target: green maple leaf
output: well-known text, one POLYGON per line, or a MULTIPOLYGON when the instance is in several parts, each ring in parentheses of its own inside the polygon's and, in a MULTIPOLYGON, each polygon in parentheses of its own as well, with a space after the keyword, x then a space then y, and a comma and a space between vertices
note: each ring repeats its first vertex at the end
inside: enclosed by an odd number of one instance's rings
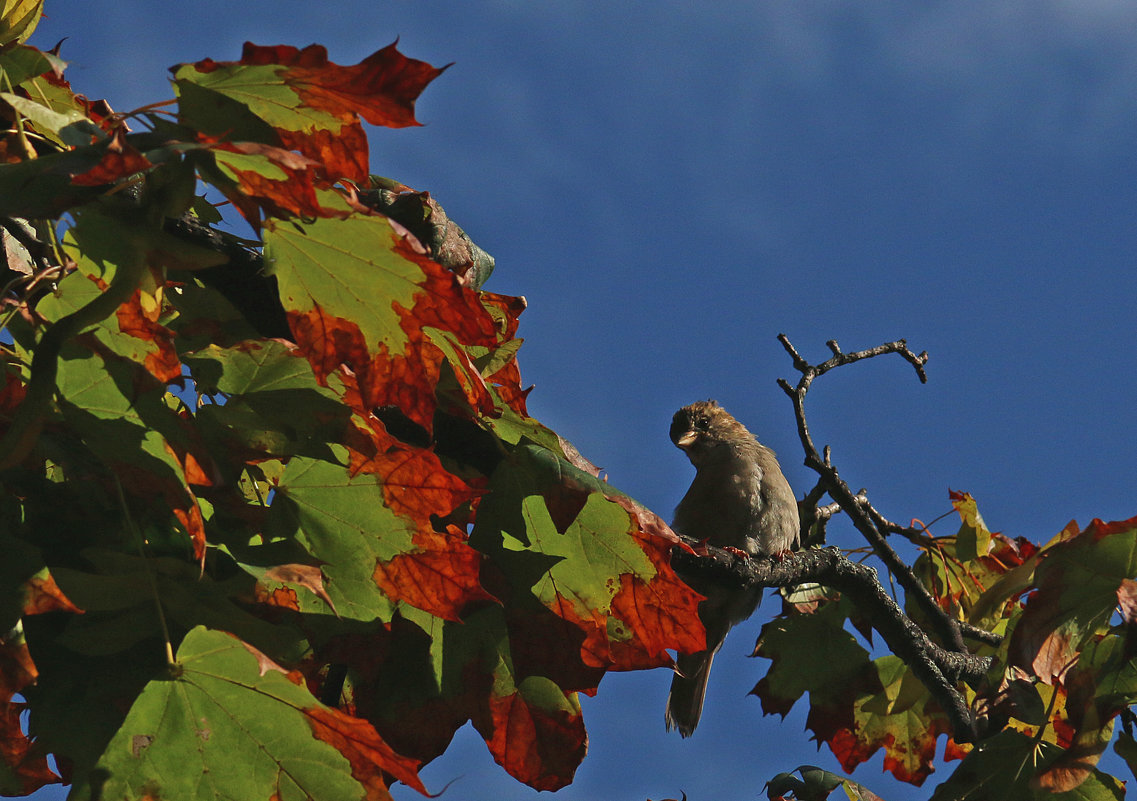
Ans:
POLYGON ((141 693, 95 769, 107 777, 100 790, 105 798, 173 797, 189 801, 274 799, 293 801, 315 798, 390 800, 382 774, 387 773, 425 793, 417 774, 417 763, 395 755, 369 724, 318 703, 298 675, 288 674, 262 654, 229 634, 198 627, 189 633, 181 645, 171 675, 152 680, 141 693))

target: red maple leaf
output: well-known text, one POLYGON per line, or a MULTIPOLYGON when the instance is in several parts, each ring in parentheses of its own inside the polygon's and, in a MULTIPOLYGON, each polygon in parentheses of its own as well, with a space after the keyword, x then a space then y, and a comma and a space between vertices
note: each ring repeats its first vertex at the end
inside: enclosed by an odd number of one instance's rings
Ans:
POLYGON ((303 710, 315 737, 331 745, 349 761, 353 778, 365 788, 367 801, 390 801, 385 773, 426 795, 426 790, 418 776, 419 762, 396 753, 379 735, 371 724, 335 709, 319 706, 303 710))
POLYGON ((461 612, 474 600, 496 600, 480 586, 479 577, 483 556, 467 544, 465 534, 454 526, 444 533, 416 534, 413 541, 415 551, 397 555, 389 561, 377 563, 373 577, 377 585, 391 598, 401 600, 441 618, 456 621, 460 619, 461 612))
POLYGON ((296 91, 306 105, 347 118, 359 115, 372 124, 390 127, 403 127, 420 125, 414 117, 414 102, 427 85, 448 67, 436 68, 425 62, 405 57, 398 51, 396 42, 372 54, 357 65, 343 66, 328 61, 326 48, 319 45, 310 45, 302 50, 289 46, 260 46, 246 41, 240 63, 252 65, 278 64, 289 68, 282 73, 283 80, 296 91))
POLYGON ((323 128, 317 128, 311 131, 291 131, 280 128, 275 129, 281 141, 281 146, 287 150, 294 150, 319 163, 321 184, 330 185, 343 180, 350 181, 360 185, 366 185, 369 173, 369 154, 366 133, 359 122, 343 123, 338 132, 323 128))
POLYGON ((219 164, 235 182, 237 192, 223 185, 219 186, 253 227, 259 227, 261 213, 278 218, 303 217, 343 216, 350 212, 322 207, 316 197, 316 189, 326 185, 317 172, 318 162, 301 154, 280 147, 254 142, 221 142, 199 134, 201 141, 209 144, 219 164), (263 170, 246 168, 247 161, 227 160, 224 153, 261 157, 263 170), (284 173, 284 178, 276 177, 276 173, 284 173))
POLYGON ((490 726, 484 721, 475 723, 494 757, 512 776, 537 790, 557 790, 569 784, 587 748, 587 737, 579 709, 575 713, 562 709, 545 709, 526 700, 519 689, 509 695, 489 698, 490 726))
POLYGON ((19 781, 22 794, 26 795, 47 784, 60 782, 60 778, 49 768, 46 755, 24 731, 21 725, 21 715, 27 704, 11 701, 13 696, 35 681, 38 674, 25 642, 9 643, 0 640, 0 760, 5 766, 10 775, 19 781))
POLYGON ((147 370, 159 381, 166 384, 180 380, 182 366, 175 349, 173 332, 158 322, 162 309, 157 303, 148 312, 141 303, 141 291, 136 289, 130 300, 118 307, 116 314, 119 330, 123 333, 153 345, 153 349, 146 354, 143 363, 147 370))
POLYGON ((71 180, 72 184, 82 186, 98 186, 112 183, 129 175, 150 169, 153 165, 145 156, 125 140, 126 129, 118 126, 114 131, 102 157, 96 165, 87 171, 73 176, 71 180))
POLYGON ((46 570, 41 573, 31 577, 24 583, 23 590, 24 595, 23 600, 22 614, 29 615, 39 614, 54 611, 62 611, 82 614, 83 610, 76 606, 61 590, 52 576, 46 570))
POLYGON ((350 474, 369 473, 379 478, 386 506, 401 517, 412 521, 417 528, 412 540, 413 550, 377 563, 373 577, 377 585, 392 599, 401 600, 444 619, 458 620, 461 610, 471 602, 494 599, 480 584, 480 567, 484 557, 466 543, 466 533, 454 525, 437 532, 432 518, 447 515, 463 503, 473 501, 482 492, 446 470, 433 451, 407 445, 396 440, 373 415, 367 415, 368 426, 354 426, 348 438, 350 474))

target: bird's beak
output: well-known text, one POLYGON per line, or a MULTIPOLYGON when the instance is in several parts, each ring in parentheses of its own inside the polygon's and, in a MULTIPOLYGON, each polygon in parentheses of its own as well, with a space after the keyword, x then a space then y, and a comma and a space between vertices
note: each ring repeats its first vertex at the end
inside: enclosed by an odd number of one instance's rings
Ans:
POLYGON ((696 432, 689 430, 678 437, 675 441, 675 445, 682 450, 687 450, 692 445, 693 445, 697 438, 696 432))

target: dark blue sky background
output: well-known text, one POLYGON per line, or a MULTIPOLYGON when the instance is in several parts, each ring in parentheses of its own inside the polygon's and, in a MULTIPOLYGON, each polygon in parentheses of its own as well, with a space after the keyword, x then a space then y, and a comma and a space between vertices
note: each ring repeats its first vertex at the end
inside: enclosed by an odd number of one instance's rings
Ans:
MULTIPOLYGON (((533 414, 572 441, 621 488, 669 518, 693 471, 666 438, 671 412, 691 400, 714 396, 776 450, 799 496, 814 483, 802 464, 789 402, 774 383, 792 369, 775 336, 785 331, 808 359, 823 360, 830 337, 850 351, 900 337, 931 355, 926 386, 896 357, 846 368, 820 380, 807 402, 815 432, 853 488, 865 486, 880 510, 894 520, 934 519, 949 509, 948 487, 972 492, 992 529, 1042 542, 1069 522, 1137 516, 1134 478, 1137 378, 1134 253, 1137 248, 1137 6, 1115 0, 1075 0, 840 3, 834 0, 557 2, 344 0, 334 3, 200 0, 193 4, 47 0, 49 16, 31 42, 48 49, 61 37, 73 87, 124 110, 172 96, 165 69, 181 61, 238 59, 242 42, 325 45, 337 63, 354 63, 399 36, 402 52, 438 65, 455 62, 419 99, 420 129, 372 132, 372 170, 430 192, 499 264, 487 289, 528 297, 520 360, 533 414)), ((801 704, 783 725, 746 695, 767 664, 746 659, 770 603, 735 632, 717 661, 703 724, 687 742, 662 730, 667 671, 606 677, 597 698, 583 700, 592 745, 576 782, 557 799, 754 799, 772 775, 808 762, 837 770, 827 750, 817 753, 804 732, 801 704)), ((537 797, 503 774, 468 727, 423 777, 434 792, 455 778, 445 797, 483 801, 537 797)), ((852 777, 891 800, 926 798, 943 771, 915 790, 880 774, 880 753, 852 777)), ((836 528, 837 544, 858 545, 848 530, 836 528)))

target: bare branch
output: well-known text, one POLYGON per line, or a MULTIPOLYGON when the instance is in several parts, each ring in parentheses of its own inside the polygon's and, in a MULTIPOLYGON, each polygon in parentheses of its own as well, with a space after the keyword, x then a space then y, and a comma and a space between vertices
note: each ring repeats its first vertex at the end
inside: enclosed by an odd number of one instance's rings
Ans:
POLYGON ((933 540, 924 529, 910 526, 902 526, 892 522, 887 519, 869 503, 863 489, 858 497, 865 512, 871 517, 878 528, 886 535, 896 534, 903 537, 916 546, 922 548, 931 547, 933 540))
MULTIPOLYGON (((803 549, 809 547, 820 547, 826 544, 827 525, 831 519, 842 511, 841 505, 835 502, 819 506, 818 503, 827 492, 824 482, 819 480, 818 484, 798 503, 802 531, 804 532, 801 545, 803 549)), ((863 498, 864 489, 856 497, 863 498)))
POLYGON ((916 354, 908 348, 906 340, 902 339, 887 343, 868 349, 851 353, 844 353, 835 339, 826 342, 834 357, 816 366, 809 364, 795 349, 784 334, 779 334, 778 339, 794 360, 794 368, 803 374, 812 373, 814 378, 836 367, 889 353, 897 353, 914 366, 922 384, 928 381, 924 367, 928 359, 926 351, 916 354))
POLYGON ((902 530, 898 527, 882 526, 883 516, 876 513, 866 499, 852 491, 832 464, 827 446, 822 457, 812 439, 805 416, 804 399, 814 379, 839 366, 890 353, 897 353, 914 366, 922 383, 927 380, 924 368, 928 358, 926 352, 916 355, 908 347, 904 339, 853 353, 844 353, 834 339, 826 343, 833 355, 827 361, 812 366, 799 354, 783 333, 777 337, 791 357, 801 376, 795 387, 782 378, 777 382, 792 400, 800 439, 805 453, 805 464, 819 474, 820 482, 825 485, 826 491, 842 508, 904 590, 933 624, 939 636, 951 649, 962 653, 967 651, 959 623, 944 612, 910 568, 887 542, 887 535, 902 530))
POLYGON ((967 622, 960 621, 961 634, 966 638, 989 645, 996 646, 1000 645, 1003 640, 1003 636, 986 630, 967 622))
POLYGON ((952 723, 954 739, 958 742, 974 742, 977 734, 966 701, 956 685, 961 681, 978 681, 991 666, 991 658, 946 649, 934 643, 918 625, 905 615, 880 582, 875 569, 851 561, 834 547, 796 552, 781 560, 770 558, 745 559, 713 547, 707 547, 707 556, 694 555, 678 548, 672 550, 672 564, 685 575, 696 575, 726 586, 791 586, 805 582, 817 582, 840 591, 853 601, 896 656, 904 661, 942 707, 952 723))

